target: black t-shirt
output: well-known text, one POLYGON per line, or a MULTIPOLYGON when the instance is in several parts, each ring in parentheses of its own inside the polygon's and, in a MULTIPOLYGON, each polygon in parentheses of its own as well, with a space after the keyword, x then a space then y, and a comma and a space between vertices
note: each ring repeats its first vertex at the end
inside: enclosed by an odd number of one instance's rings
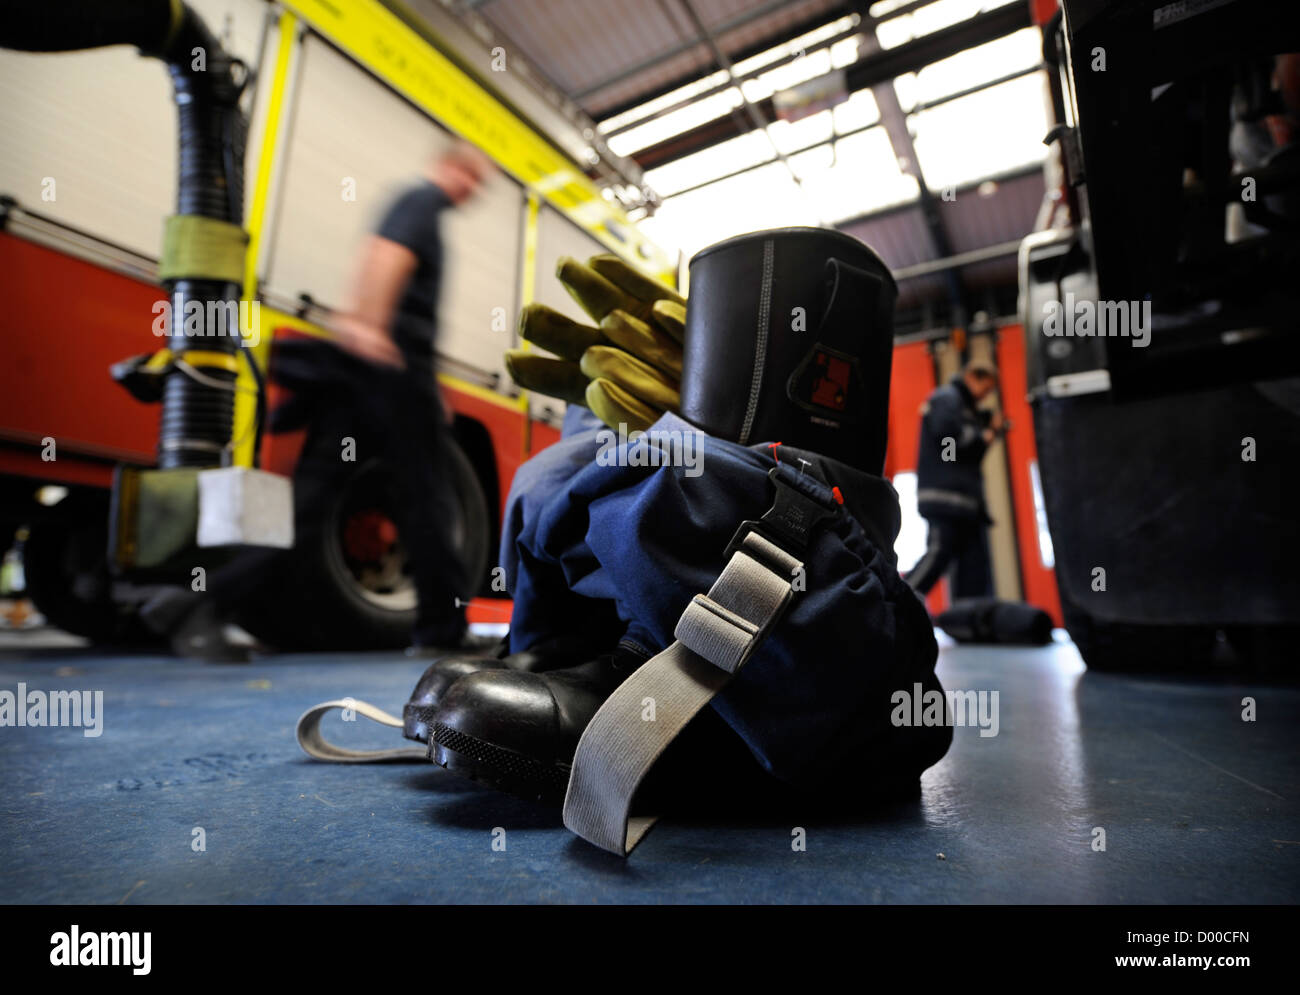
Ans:
POLYGON ((425 182, 404 192, 389 207, 377 231, 378 235, 405 247, 415 254, 418 266, 409 281, 398 306, 393 332, 398 343, 408 355, 432 356, 437 324, 437 309, 443 270, 443 249, 440 231, 440 213, 451 204, 446 194, 432 182, 425 182))

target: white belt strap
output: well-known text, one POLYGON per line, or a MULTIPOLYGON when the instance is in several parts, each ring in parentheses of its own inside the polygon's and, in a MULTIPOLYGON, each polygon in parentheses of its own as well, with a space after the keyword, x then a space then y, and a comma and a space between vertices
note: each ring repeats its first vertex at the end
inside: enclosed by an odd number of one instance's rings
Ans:
POLYGON ((298 720, 296 731, 298 743, 307 754, 315 759, 339 763, 363 763, 428 761, 428 747, 405 747, 380 750, 354 750, 336 745, 325 739, 319 728, 322 717, 332 709, 351 710, 383 725, 398 728, 404 727, 402 720, 364 701, 345 699, 320 703, 307 710, 298 720))
POLYGON ((675 627, 676 641, 633 673, 605 702, 584 730, 577 748, 563 810, 564 823, 572 832, 613 853, 626 857, 655 822, 656 816, 631 816, 631 804, 638 787, 668 745, 745 664, 792 599, 794 577, 802 568, 802 562, 753 530, 745 535, 707 595, 696 595, 675 627), (647 710, 647 699, 653 702, 653 714, 647 710))

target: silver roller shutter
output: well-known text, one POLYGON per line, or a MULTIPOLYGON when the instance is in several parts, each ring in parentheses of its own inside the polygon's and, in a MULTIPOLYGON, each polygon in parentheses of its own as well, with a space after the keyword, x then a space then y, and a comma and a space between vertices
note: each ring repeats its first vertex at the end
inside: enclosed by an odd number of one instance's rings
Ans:
MULTIPOLYGON (((584 323, 591 324, 592 320, 575 302, 556 277, 556 266, 559 259, 566 255, 584 261, 592 255, 611 251, 608 247, 548 205, 543 205, 539 212, 535 262, 534 299, 584 323)), ((545 396, 530 395, 530 408, 534 417, 551 424, 558 424, 566 408, 564 403, 545 396)))
MULTIPOLYGON (((0 51, 0 135, 0 192, 14 196, 20 206, 155 259, 160 253, 163 219, 175 209, 177 124, 171 82, 162 64, 126 45, 109 48, 60 54, 35 54, 0 51), (54 200, 42 200, 46 177, 53 179, 54 200)), ((268 6, 259 0, 189 0, 233 54, 256 67, 268 6)), ((250 175, 256 160, 267 87, 259 88, 246 161, 250 175)), ((268 47, 276 44, 277 32, 272 28, 268 47)))
POLYGON ((565 255, 584 261, 592 255, 611 252, 608 247, 548 205, 543 205, 539 211, 534 292, 535 300, 587 323, 592 321, 573 300, 556 277, 555 272, 558 260, 565 255))
MULTIPOLYGON (((432 155, 452 140, 446 132, 359 67, 315 37, 307 37, 294 119, 285 157, 281 199, 266 283, 270 293, 291 299, 304 292, 323 305, 337 309, 345 301, 362 244, 394 197, 418 180, 432 155)), ((505 376, 501 353, 512 344, 518 293, 522 191, 513 181, 498 173, 472 201, 444 215, 442 232, 446 257, 439 321, 439 352, 482 373, 505 376)))

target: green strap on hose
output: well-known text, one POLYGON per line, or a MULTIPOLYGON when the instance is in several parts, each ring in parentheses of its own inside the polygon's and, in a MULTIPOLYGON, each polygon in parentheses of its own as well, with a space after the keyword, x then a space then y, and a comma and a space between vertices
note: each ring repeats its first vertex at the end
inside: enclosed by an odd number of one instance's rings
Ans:
POLYGON ((159 278, 163 280, 186 279, 210 279, 239 284, 243 281, 245 254, 249 239, 247 233, 238 225, 198 215, 172 215, 165 220, 162 252, 159 264, 159 278))

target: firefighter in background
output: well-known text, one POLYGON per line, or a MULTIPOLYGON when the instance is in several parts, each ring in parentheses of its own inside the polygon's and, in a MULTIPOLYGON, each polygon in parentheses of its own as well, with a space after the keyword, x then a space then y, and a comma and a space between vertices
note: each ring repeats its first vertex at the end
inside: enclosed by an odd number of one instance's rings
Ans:
POLYGON ((989 446, 1009 428, 1000 411, 988 411, 977 406, 996 389, 996 371, 989 362, 973 358, 950 382, 934 390, 923 408, 917 468, 917 498, 920 514, 928 521, 927 549, 905 579, 922 596, 926 595, 950 567, 954 567, 952 599, 992 596, 993 583, 986 531, 992 521, 987 511, 980 463, 989 446))
MULTIPOLYGON (((445 471, 449 428, 436 381, 437 314, 445 266, 440 221, 443 212, 472 198, 493 170, 490 159, 468 143, 458 143, 434 156, 423 179, 394 199, 361 253, 347 307, 335 319, 333 344, 314 341, 277 352, 278 381, 292 369, 297 393, 314 394, 311 430, 294 474, 295 534, 298 545, 319 543, 329 499, 341 476, 339 439, 355 436, 358 448, 380 455, 393 478, 395 517, 418 600, 410 654, 422 655, 470 645, 464 606, 474 586, 461 570, 445 528, 451 517, 445 471)), ((248 658, 248 644, 232 640, 227 624, 274 582, 286 583, 278 550, 249 549, 210 576, 205 597, 171 590, 142 609, 146 622, 167 634, 176 653, 228 663, 248 658)))
POLYGON ((349 307, 337 325, 340 346, 359 358, 392 371, 392 393, 380 411, 376 433, 395 479, 396 517, 419 600, 412 649, 417 655, 463 644, 467 626, 462 599, 470 597, 472 584, 452 567, 455 561, 445 532, 448 518, 436 512, 437 500, 447 497, 444 469, 448 422, 436 381, 437 316, 445 266, 440 221, 443 212, 472 198, 495 168, 483 152, 464 141, 434 157, 424 179, 404 192, 392 204, 362 254, 349 307), (433 425, 433 444, 410 426, 433 425))

